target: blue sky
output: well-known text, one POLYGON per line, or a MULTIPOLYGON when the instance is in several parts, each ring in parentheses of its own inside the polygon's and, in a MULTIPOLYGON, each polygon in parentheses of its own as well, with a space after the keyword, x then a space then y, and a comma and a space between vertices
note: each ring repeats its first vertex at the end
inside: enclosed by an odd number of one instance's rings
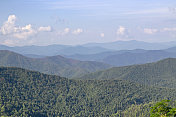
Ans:
POLYGON ((75 45, 79 44, 96 42, 98 43, 118 41, 119 40, 125 41, 132 40, 136 40, 150 42, 159 42, 176 41, 176 0, 0 0, 0 44, 8 45, 12 46, 33 45, 43 45, 58 44, 75 45))

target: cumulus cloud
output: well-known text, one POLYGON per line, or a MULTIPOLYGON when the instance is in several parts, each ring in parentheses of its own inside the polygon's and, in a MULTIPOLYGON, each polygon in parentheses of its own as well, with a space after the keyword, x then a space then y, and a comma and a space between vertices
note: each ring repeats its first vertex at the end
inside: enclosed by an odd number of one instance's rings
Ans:
POLYGON ((26 25, 25 27, 21 27, 17 28, 14 34, 12 35, 15 37, 21 39, 25 39, 36 34, 37 32, 33 29, 31 24, 26 25))
POLYGON ((45 27, 40 27, 39 26, 38 31, 43 31, 50 32, 51 31, 51 27, 49 26, 45 27))
POLYGON ((126 29, 125 27, 121 26, 117 29, 117 35, 125 35, 126 29))
POLYGON ((79 28, 75 30, 72 32, 72 33, 76 35, 77 35, 83 32, 83 29, 79 28))
POLYGON ((158 29, 146 28, 144 28, 144 33, 149 34, 154 34, 158 32, 158 29))
POLYGON ((4 22, 0 29, 0 31, 3 35, 7 35, 12 36, 16 38, 23 39, 25 39, 31 36, 33 36, 39 32, 44 31, 51 31, 51 27, 50 26, 46 27, 39 27, 38 30, 34 29, 31 24, 29 24, 23 27, 17 26, 15 24, 17 20, 17 17, 14 15, 9 15, 8 20, 4 22))
POLYGON ((105 35, 104 33, 101 33, 100 36, 101 37, 103 38, 105 35))
POLYGON ((1 28, 0 31, 3 35, 11 34, 12 33, 16 30, 15 25, 15 23, 17 19, 15 15, 11 15, 7 18, 9 19, 5 22, 4 23, 1 28))
POLYGON ((122 40, 127 39, 131 38, 129 30, 125 27, 123 26, 119 26, 119 28, 118 28, 116 33, 117 35, 118 40, 119 39, 124 39, 122 40))

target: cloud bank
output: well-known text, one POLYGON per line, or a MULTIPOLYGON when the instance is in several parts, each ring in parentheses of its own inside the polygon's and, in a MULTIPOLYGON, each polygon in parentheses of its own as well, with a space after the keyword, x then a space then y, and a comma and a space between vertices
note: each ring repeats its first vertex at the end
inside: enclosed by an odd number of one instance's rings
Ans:
POLYGON ((146 28, 144 28, 144 33, 149 34, 154 34, 159 31, 157 30, 159 29, 146 28))
POLYGON ((14 37, 20 39, 25 39, 35 35, 39 32, 47 31, 47 32, 51 31, 51 27, 50 26, 44 27, 42 26, 38 28, 38 30, 33 28, 31 24, 29 24, 23 27, 19 26, 16 26, 17 17, 14 15, 9 15, 8 20, 4 22, 0 29, 0 31, 2 35, 6 35, 14 37))
POLYGON ((38 31, 43 31, 50 32, 51 31, 51 27, 49 26, 45 27, 40 27, 39 26, 38 31))

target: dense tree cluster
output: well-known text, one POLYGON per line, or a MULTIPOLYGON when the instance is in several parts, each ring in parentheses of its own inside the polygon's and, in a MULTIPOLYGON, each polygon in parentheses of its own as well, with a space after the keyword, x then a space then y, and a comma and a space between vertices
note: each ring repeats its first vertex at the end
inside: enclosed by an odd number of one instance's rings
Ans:
POLYGON ((12 67, 0 67, 0 106, 1 116, 61 116, 108 116, 113 115, 118 116, 117 112, 118 113, 126 112, 124 111, 129 108, 133 108, 133 105, 138 105, 148 103, 151 101, 157 101, 161 99, 168 99, 175 100, 176 94, 176 90, 174 89, 164 88, 148 87, 144 85, 140 85, 135 83, 121 80, 71 80, 57 76, 53 75, 49 75, 43 74, 39 72, 29 71, 24 69, 12 67))
POLYGON ((141 84, 146 85, 161 87, 176 88, 176 59, 174 58, 171 58, 167 59, 153 63, 151 63, 140 65, 136 65, 121 67, 116 67, 106 70, 88 74, 81 77, 80 79, 118 79, 127 80, 141 84))
MULTIPOLYGON (((168 100, 162 100, 161 102, 157 102, 154 106, 150 107, 152 108, 150 112, 151 113, 150 117, 174 117, 172 116, 176 117, 176 108, 173 107, 173 104, 175 104, 175 103, 176 102, 169 103, 172 101, 168 100)), ((174 105, 175 107, 176 105, 174 105)))

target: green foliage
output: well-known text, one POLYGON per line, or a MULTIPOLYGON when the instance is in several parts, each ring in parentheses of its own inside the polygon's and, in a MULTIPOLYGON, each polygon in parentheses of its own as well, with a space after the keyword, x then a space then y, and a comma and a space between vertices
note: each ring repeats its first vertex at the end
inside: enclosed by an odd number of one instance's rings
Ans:
POLYGON ((154 105, 154 102, 148 102, 150 103, 140 104, 138 105, 134 104, 132 105, 128 108, 122 111, 119 111, 111 116, 115 117, 149 117, 150 115, 149 111, 150 113, 150 107, 154 105))
POLYGON ((28 58, 16 53, 4 50, 0 50, 0 64, 1 66, 14 67, 18 67, 27 69, 34 70, 45 73, 49 74, 58 75, 65 77, 75 77, 88 73, 104 69, 108 68, 111 66, 106 64, 98 62, 80 61, 65 58, 61 56, 56 56, 41 58, 36 59, 30 58, 28 58))
POLYGON ((71 80, 57 76, 43 74, 38 72, 30 71, 24 69, 9 67, 0 67, 0 100, 1 116, 39 116, 37 117, 44 116, 109 116, 121 112, 125 112, 126 109, 131 108, 135 105, 141 105, 153 101, 157 101, 161 99, 170 99, 175 100, 176 94, 176 89, 163 88, 149 87, 126 81, 120 80, 71 80))
POLYGON ((174 57, 173 59, 169 58, 155 63, 152 63, 140 65, 136 65, 121 67, 116 67, 106 70, 88 74, 81 77, 80 79, 120 79, 127 80, 141 84, 146 85, 150 85, 160 87, 176 88, 176 60, 174 57))
POLYGON ((172 108, 169 104, 170 100, 162 100, 162 101, 157 103, 152 107, 151 108, 151 112, 150 110, 151 116, 149 117, 170 117, 176 115, 176 108, 172 108))

